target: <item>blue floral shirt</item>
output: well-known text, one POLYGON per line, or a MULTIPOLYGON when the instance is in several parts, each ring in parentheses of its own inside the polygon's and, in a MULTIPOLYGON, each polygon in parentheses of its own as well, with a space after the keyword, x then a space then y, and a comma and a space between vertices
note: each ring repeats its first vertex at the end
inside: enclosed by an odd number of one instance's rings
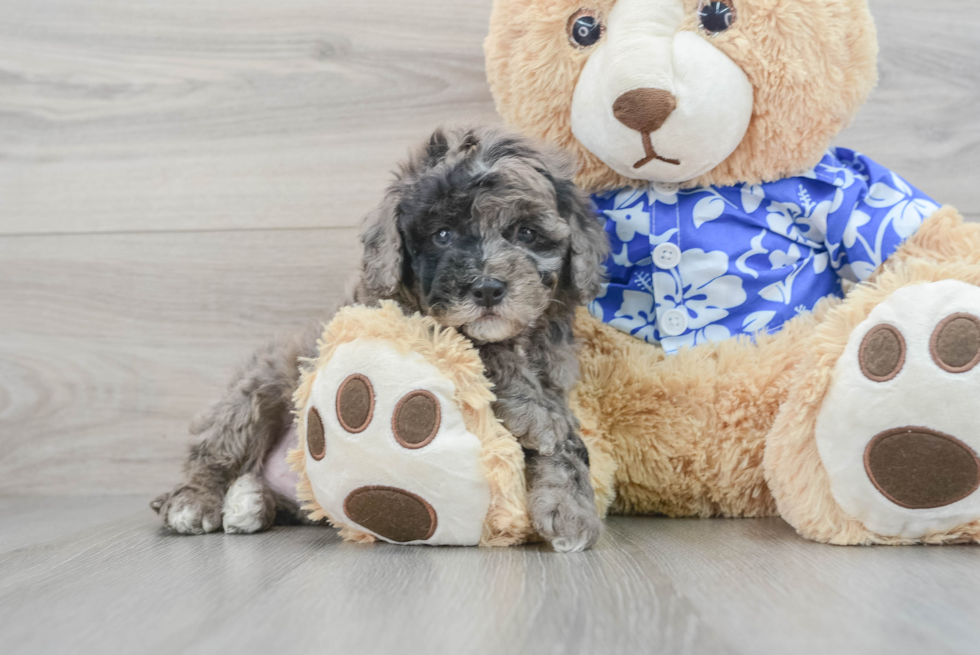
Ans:
POLYGON ((811 172, 766 184, 679 190, 677 186, 657 183, 641 189, 626 189, 592 196, 596 208, 604 218, 613 250, 606 264, 609 281, 589 309, 597 318, 635 337, 660 345, 670 354, 684 347, 763 331, 774 332, 799 313, 811 310, 823 297, 843 295, 841 278, 862 282, 939 208, 933 201, 892 172, 850 149, 833 149, 811 172))

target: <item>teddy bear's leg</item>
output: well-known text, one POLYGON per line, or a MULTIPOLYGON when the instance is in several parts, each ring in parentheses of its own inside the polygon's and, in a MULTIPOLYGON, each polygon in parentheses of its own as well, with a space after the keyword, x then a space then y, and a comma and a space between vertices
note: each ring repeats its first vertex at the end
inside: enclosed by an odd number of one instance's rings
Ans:
POLYGON ((317 372, 302 412, 300 429, 306 480, 315 503, 336 526, 346 528, 344 536, 358 540, 380 539, 398 544, 478 545, 490 507, 490 488, 479 438, 467 429, 452 381, 415 352, 402 352, 389 342, 361 338, 338 347, 327 364, 317 372))
POLYGON ((813 313, 798 316, 775 335, 760 336, 756 344, 741 339, 702 345, 671 356, 582 312, 575 325, 580 346, 581 379, 570 401, 581 423, 583 437, 589 449, 592 480, 601 514, 661 514, 674 517, 691 516, 759 517, 775 515, 776 507, 765 480, 762 464, 765 439, 784 400, 794 369, 820 318, 835 301, 829 301, 813 313))
POLYGON ((951 531, 980 519, 980 356, 980 287, 953 279, 902 287, 873 309, 853 333, 836 368, 816 424, 815 441, 835 498, 842 509, 872 532, 889 538, 918 539, 951 531))

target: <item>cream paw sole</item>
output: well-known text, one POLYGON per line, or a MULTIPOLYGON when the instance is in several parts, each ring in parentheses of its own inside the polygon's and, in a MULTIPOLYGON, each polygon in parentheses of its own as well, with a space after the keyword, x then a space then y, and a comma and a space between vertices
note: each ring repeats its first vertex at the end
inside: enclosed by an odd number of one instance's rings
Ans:
POLYGON ((353 528, 394 544, 473 545, 479 543, 490 503, 490 489, 481 460, 481 443, 477 436, 467 430, 462 413, 454 401, 456 390, 453 383, 417 353, 401 353, 388 342, 372 339, 359 339, 339 346, 314 381, 305 410, 306 439, 305 470, 317 502, 335 524, 353 528))
POLYGON ((874 532, 887 537, 918 539, 980 520, 980 365, 980 288, 957 280, 906 286, 878 305, 855 331, 835 369, 833 381, 816 424, 816 442, 820 456, 830 479, 833 496, 842 509, 874 532))

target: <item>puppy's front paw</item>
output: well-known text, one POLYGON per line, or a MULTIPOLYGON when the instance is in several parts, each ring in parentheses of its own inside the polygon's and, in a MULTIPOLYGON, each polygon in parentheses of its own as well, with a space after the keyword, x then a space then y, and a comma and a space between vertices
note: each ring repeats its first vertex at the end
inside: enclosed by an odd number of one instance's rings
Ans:
POLYGON ((584 445, 576 435, 571 434, 560 444, 553 456, 531 455, 528 459, 528 475, 529 483, 528 500, 530 516, 537 532, 559 552, 578 552, 593 546, 601 536, 602 524, 597 511, 589 473, 588 455, 584 445))
POLYGON ((595 545, 601 535, 602 524, 595 508, 594 501, 584 498, 580 495, 566 495, 547 490, 532 490, 529 499, 532 522, 538 533, 551 544, 555 551, 564 553, 582 551, 595 545))
POLYGON ((229 489, 224 498, 222 524, 225 532, 231 534, 251 534, 269 529, 273 525, 275 518, 275 501, 270 491, 257 475, 249 473, 238 478, 229 489))
MULTIPOLYGON (((571 426, 566 417, 540 406, 533 405, 526 408, 529 416, 520 438, 521 445, 527 449, 536 451, 542 455, 549 456, 553 455, 559 443, 563 442, 571 430, 571 426)), ((509 429, 510 423, 505 420, 505 424, 509 429)))
POLYGON ((183 485, 178 487, 171 493, 162 495, 151 503, 151 507, 159 513, 164 524, 170 529, 180 534, 203 534, 217 531, 222 528, 222 499, 220 494, 191 486, 183 485))

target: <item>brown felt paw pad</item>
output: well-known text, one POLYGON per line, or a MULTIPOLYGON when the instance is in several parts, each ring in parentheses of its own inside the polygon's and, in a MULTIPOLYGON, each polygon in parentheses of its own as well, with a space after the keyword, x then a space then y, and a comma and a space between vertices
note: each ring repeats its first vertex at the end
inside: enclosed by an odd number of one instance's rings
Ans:
POLYGON ((958 313, 950 316, 943 320, 933 333, 930 346, 933 358, 937 365, 949 372, 956 373, 963 373, 973 369, 980 361, 980 319, 972 314, 958 313))
POLYGON ((859 355, 861 370, 867 378, 876 382, 886 382, 896 377, 903 367, 906 359, 906 346, 905 341, 900 331, 892 325, 883 324, 875 327, 867 334, 860 348, 859 355))
POLYGON ((911 509, 929 509, 947 506, 971 495, 980 487, 980 460, 971 448, 956 438, 928 428, 910 427, 884 431, 873 438, 865 450, 865 468, 871 481, 880 492, 897 505, 911 509))
POLYGON ((392 416, 392 428, 396 439, 403 447, 411 449, 418 449, 426 446, 434 439, 439 429, 441 421, 441 412, 439 402, 432 393, 422 390, 407 393, 398 403, 392 416))
POLYGON ((393 542, 402 543, 428 540, 434 534, 438 524, 436 512, 430 504, 416 494, 392 487, 375 486, 357 488, 349 494, 344 502, 344 512, 350 519, 367 529, 393 542))
POLYGON ((315 460, 320 461, 325 457, 326 451, 326 447, 325 432, 322 420, 319 413, 316 408, 310 408, 307 419, 307 443, 310 454, 315 460))
POLYGON ((375 405, 375 396, 373 386, 366 376, 359 374, 353 374, 346 378, 337 391, 336 402, 336 410, 339 421, 344 429, 351 433, 359 433, 364 431, 370 423, 373 417, 375 405))

